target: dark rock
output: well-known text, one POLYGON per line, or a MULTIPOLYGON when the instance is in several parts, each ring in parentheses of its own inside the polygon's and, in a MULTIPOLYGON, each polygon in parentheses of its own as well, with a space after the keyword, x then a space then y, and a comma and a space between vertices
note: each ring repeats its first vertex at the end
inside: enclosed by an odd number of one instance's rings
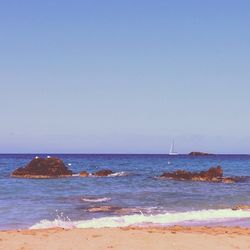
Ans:
POLYGON ((37 158, 36 156, 36 158, 32 160, 29 164, 24 167, 21 167, 15 170, 11 175, 12 177, 27 178, 48 178, 67 177, 72 176, 72 171, 67 168, 62 160, 61 160, 57 158, 50 157, 52 158, 37 158))
POLYGON ((213 155, 213 154, 201 152, 191 152, 187 155, 194 156, 202 156, 213 155))
POLYGON ((93 172, 93 176, 99 176, 100 177, 107 176, 114 173, 113 171, 109 170, 101 170, 99 171, 98 171, 94 173, 93 172))
POLYGON ((232 183, 236 181, 236 178, 228 177, 223 177, 223 171, 221 167, 219 166, 215 167, 212 167, 207 170, 208 171, 195 172, 191 172, 183 170, 179 170, 172 172, 167 172, 163 173, 160 177, 177 180, 183 180, 200 181, 217 182, 232 183))
POLYGON ((79 174, 80 177, 88 177, 89 175, 90 174, 86 171, 81 171, 79 174))

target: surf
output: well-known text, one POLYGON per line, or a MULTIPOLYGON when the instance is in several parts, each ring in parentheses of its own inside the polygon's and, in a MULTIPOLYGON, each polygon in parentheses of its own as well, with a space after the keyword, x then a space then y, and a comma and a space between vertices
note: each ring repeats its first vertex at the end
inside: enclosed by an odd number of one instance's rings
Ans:
POLYGON ((161 214, 152 215, 139 214, 107 217, 95 218, 87 220, 71 221, 65 221, 58 218, 52 221, 48 220, 42 220, 38 223, 30 227, 30 229, 38 229, 58 227, 69 228, 93 228, 116 227, 141 226, 171 226, 176 224, 180 225, 184 224, 188 222, 200 222, 205 224, 211 222, 224 222, 237 219, 250 219, 250 210, 243 210, 221 209, 210 209, 208 210, 204 210, 181 212, 168 212, 161 214))

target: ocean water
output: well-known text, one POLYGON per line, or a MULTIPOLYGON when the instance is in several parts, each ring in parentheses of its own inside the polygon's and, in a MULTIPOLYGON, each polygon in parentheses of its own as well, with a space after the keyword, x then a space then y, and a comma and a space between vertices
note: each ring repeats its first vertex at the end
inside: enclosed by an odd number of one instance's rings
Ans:
POLYGON ((250 211, 232 211, 232 207, 238 204, 250 204, 250 155, 220 155, 196 157, 184 155, 173 156, 163 155, 74 155, 70 154, 52 155, 61 158, 76 173, 85 170, 89 172, 93 172, 103 169, 110 169, 117 174, 107 177, 92 177, 82 178, 76 175, 70 178, 48 179, 27 179, 11 178, 10 173, 18 167, 26 165, 36 155, 21 154, 17 155, 0 155, 0 229, 35 228, 45 228, 59 226, 67 228, 76 227, 82 228, 91 227, 111 227, 135 225, 156 225, 161 226, 178 224, 179 225, 229 225, 250 226, 250 211), (165 171, 173 171, 179 169, 194 171, 204 170, 221 164, 225 176, 245 176, 244 181, 232 184, 198 182, 166 180, 155 178, 165 171))

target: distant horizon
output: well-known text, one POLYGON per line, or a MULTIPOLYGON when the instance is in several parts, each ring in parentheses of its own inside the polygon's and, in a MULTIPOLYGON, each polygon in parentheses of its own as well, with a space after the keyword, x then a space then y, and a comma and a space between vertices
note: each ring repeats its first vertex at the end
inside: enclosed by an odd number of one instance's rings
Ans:
MULTIPOLYGON (((64 153, 54 153, 50 152, 44 153, 6 153, 0 153, 0 155, 166 155, 174 158, 175 157, 179 156, 188 155, 192 152, 200 152, 202 151, 191 151, 188 153, 179 153, 176 155, 172 155, 161 153, 64 153)), ((250 152, 249 154, 247 153, 209 153, 209 155, 199 156, 201 157, 221 155, 250 155, 250 152)), ((207 153, 208 152, 201 152, 203 153, 207 153)), ((195 157, 200 157, 198 156, 192 156, 195 157)))

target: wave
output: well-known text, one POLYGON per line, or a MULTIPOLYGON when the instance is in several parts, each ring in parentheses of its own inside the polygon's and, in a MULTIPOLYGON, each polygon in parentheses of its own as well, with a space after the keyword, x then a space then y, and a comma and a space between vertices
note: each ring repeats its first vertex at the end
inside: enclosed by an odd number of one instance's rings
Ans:
POLYGON ((89 220, 71 221, 65 221, 58 219, 51 221, 47 220, 43 220, 29 228, 32 229, 37 229, 58 227, 69 228, 94 228, 115 227, 138 226, 148 226, 152 225, 165 226, 169 226, 177 224, 181 225, 188 222, 210 222, 219 221, 223 222, 228 221, 235 219, 250 219, 250 211, 226 209, 221 209, 215 210, 211 209, 209 210, 205 210, 182 212, 168 212, 163 214, 151 215, 139 214, 119 216, 106 217, 98 218, 94 218, 89 220))
POLYGON ((122 172, 118 172, 108 175, 108 177, 112 177, 121 176, 125 176, 130 175, 128 173, 121 171, 122 172))
POLYGON ((95 203, 102 202, 110 201, 111 199, 112 198, 105 197, 101 198, 87 197, 82 197, 81 200, 85 202, 91 202, 95 203))
POLYGON ((94 178, 99 177, 97 178, 104 177, 121 177, 131 175, 129 173, 122 171, 121 172, 117 172, 104 176, 97 176, 92 173, 89 174, 89 177, 96 177, 94 178))

